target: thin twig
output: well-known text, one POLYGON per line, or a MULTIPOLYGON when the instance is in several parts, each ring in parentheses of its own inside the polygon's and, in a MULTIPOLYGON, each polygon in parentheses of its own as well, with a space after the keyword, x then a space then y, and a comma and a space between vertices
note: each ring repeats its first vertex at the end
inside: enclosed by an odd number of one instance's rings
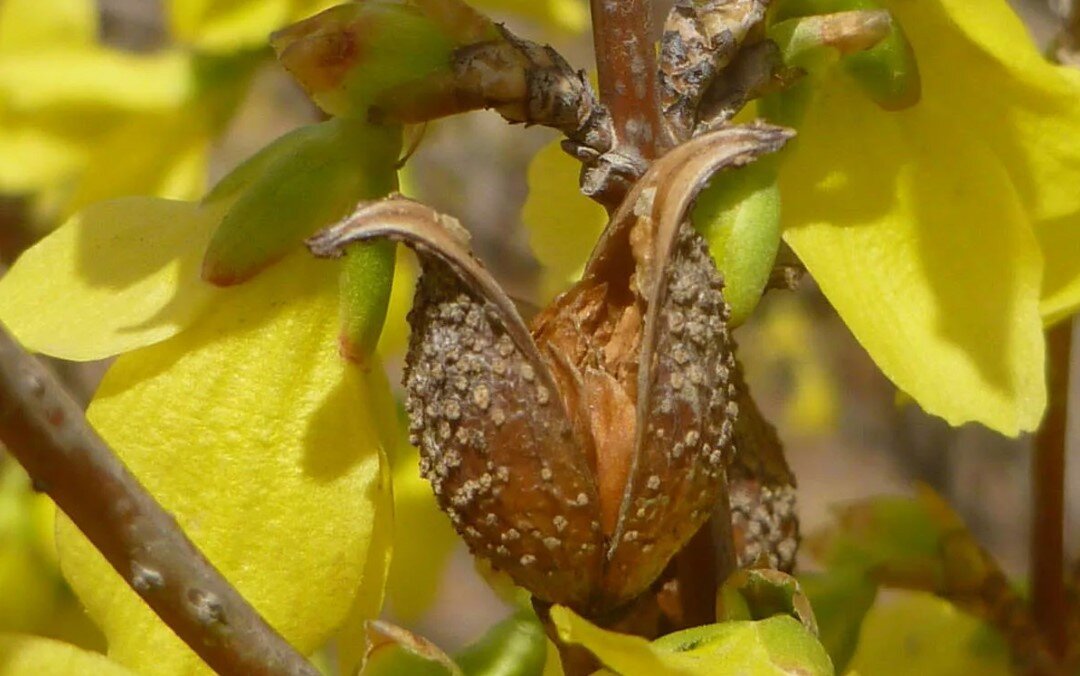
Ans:
POLYGON ((80 408, 42 364, 26 354, 0 324, 0 440, 29 473, 36 487, 49 495, 162 620, 212 668, 224 675, 292 675, 315 676, 319 673, 272 628, 221 575, 186 536, 172 516, 155 501, 89 425, 80 408))
POLYGON ((1032 469, 1033 513, 1031 544, 1031 569, 1033 614, 1052 651, 1059 657, 1064 655, 1067 645, 1067 608, 1064 581, 1064 480, 1070 359, 1071 324, 1066 322, 1047 331, 1048 405, 1045 419, 1035 436, 1032 469))
POLYGON ((617 150, 624 155, 637 155, 646 161, 654 158, 664 150, 664 134, 659 97, 657 60, 650 28, 651 9, 649 0, 591 0, 594 45, 596 56, 601 101, 610 111, 614 122, 617 150))

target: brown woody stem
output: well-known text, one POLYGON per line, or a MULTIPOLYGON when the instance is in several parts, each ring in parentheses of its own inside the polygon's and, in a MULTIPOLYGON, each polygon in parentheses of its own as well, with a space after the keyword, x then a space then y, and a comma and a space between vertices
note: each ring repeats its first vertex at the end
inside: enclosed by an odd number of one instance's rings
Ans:
POLYGON ((718 560, 712 520, 706 522, 678 555, 676 559, 676 573, 678 580, 679 597, 683 622, 686 627, 693 627, 714 623, 716 619, 716 598, 719 585, 718 560))
POLYGON ((26 354, 0 324, 0 440, 27 471, 38 489, 48 494, 162 620, 216 672, 227 675, 292 675, 315 676, 319 673, 256 612, 188 539, 172 516, 153 499, 87 422, 81 409, 57 381, 37 360, 26 354))
POLYGON ((1033 614, 1051 649, 1058 658, 1064 655, 1067 645, 1067 608, 1064 581, 1064 481, 1071 338, 1071 323, 1065 322, 1047 331, 1048 405, 1046 415, 1035 437, 1032 468, 1033 514, 1031 544, 1031 566, 1033 614))
POLYGON ((651 3, 647 0, 591 0, 594 45, 596 57, 601 101, 611 111, 616 135, 616 149, 624 155, 636 155, 644 160, 654 159, 663 149, 664 129, 661 116, 656 57, 651 31, 651 3))

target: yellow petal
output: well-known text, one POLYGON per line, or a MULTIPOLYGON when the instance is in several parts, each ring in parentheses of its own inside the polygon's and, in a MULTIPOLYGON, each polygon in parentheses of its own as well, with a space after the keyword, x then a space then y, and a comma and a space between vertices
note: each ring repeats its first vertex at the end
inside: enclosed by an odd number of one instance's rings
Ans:
MULTIPOLYGON (((0 632, 29 633, 44 637, 57 639, 89 649, 104 648, 104 642, 98 630, 91 623, 62 579, 55 549, 55 506, 47 496, 33 491, 29 478, 12 458, 2 458, 0 462, 0 632)), ((0 664, 4 652, 0 647, 0 664)))
POLYGON ((565 676, 561 663, 560 655, 557 647, 550 639, 546 641, 546 654, 543 672, 541 676, 565 676))
POLYGON ((830 676, 833 672, 828 656, 812 634, 797 619, 782 614, 762 621, 736 621, 699 627, 670 634, 651 643, 641 638, 598 628, 564 607, 556 606, 551 609, 551 618, 564 642, 583 645, 607 666, 622 676, 705 676, 733 676, 747 674, 758 676, 781 676, 794 673, 810 676, 830 676))
POLYGON ((82 650, 66 643, 34 636, 14 634, 0 634, 0 676, 68 676, 78 674, 92 674, 96 676, 136 676, 133 672, 99 654, 82 650))
POLYGON ((146 110, 160 110, 181 105, 189 98, 194 86, 190 56, 177 50, 151 55, 138 55, 100 47, 59 50, 33 50, 5 56, 0 62, 0 99, 11 110, 39 111, 50 108, 58 108, 71 115, 92 115, 97 109, 146 110))
POLYGON ((58 45, 89 45, 96 41, 98 28, 96 3, 91 0, 50 0, 46 3, 35 0, 4 0, 0 5, 0 54, 58 45))
POLYGON ((1044 312, 1052 321, 1080 307, 1080 191, 1075 187, 1080 184, 1080 70, 1049 64, 1031 40, 1023 23, 1003 0, 973 3, 968 0, 939 0, 935 2, 904 2, 892 0, 886 4, 907 30, 919 61, 925 64, 948 64, 948 67, 923 67, 923 100, 955 113, 966 130, 996 154, 1015 185, 1024 206, 1030 214, 1046 260, 1043 288, 1044 312))
POLYGON ((862 674, 877 676, 952 676, 958 674, 978 674, 986 676, 1006 676, 1011 673, 1007 651, 999 636, 977 619, 959 610, 954 606, 929 594, 910 592, 895 592, 886 600, 880 601, 866 616, 860 636, 859 646, 851 664, 852 669, 862 674))
POLYGON ((529 241, 535 255, 544 268, 545 295, 553 295, 564 288, 574 278, 578 276, 607 220, 604 209, 581 193, 578 187, 579 162, 565 153, 557 140, 541 149, 533 159, 528 170, 529 193, 522 211, 522 218, 529 233, 529 241))
POLYGON ((470 3, 482 10, 493 12, 510 12, 530 19, 542 21, 545 25, 567 31, 578 32, 585 30, 589 24, 589 12, 586 3, 582 0, 474 0, 470 3))
POLYGON ((77 120, 54 116, 48 119, 30 115, 15 115, 0 109, 0 192, 15 193, 27 193, 58 185, 79 170, 85 160, 87 139, 92 138, 98 130, 89 128, 77 120))
POLYGON ((58 571, 53 561, 44 556, 35 537, 34 519, 35 497, 28 478, 18 465, 9 460, 0 460, 0 631, 23 632, 38 632, 44 629, 62 600, 63 589, 59 583, 58 571))
MULTIPOLYGON (((198 323, 171 341, 122 356, 109 371, 88 413, 90 420, 149 491, 168 509, 211 561, 286 639, 306 654, 317 648, 359 608, 371 614, 382 594, 381 563, 386 555, 377 544, 376 522, 389 516, 389 486, 383 481, 380 449, 372 413, 374 399, 388 394, 369 387, 361 373, 337 355, 337 266, 298 252, 251 283, 229 290, 198 323)), ((161 623, 68 521, 61 521, 58 539, 64 573, 109 640, 109 656, 144 674, 210 673, 195 656, 161 623)))
POLYGON ((669 669, 662 656, 649 642, 642 638, 604 630, 591 624, 568 609, 560 606, 556 606, 551 609, 551 620, 555 624, 562 642, 584 646, 605 664, 624 676, 632 676, 650 674, 690 673, 675 669, 669 669))
POLYGON ((412 305, 418 266, 415 256, 405 245, 396 248, 396 258, 390 298, 382 331, 377 348, 377 353, 385 357, 403 357, 407 345, 410 330, 407 321, 407 315, 412 305))
POLYGON ((137 197, 96 204, 78 214, 26 252, 0 281, 0 319, 28 349, 70 360, 96 360, 164 340, 178 333, 198 314, 217 290, 200 280, 198 271, 203 251, 222 214, 222 206, 204 207, 192 203, 137 197))
MULTIPOLYGON (((366 646, 366 627, 369 620, 379 617, 385 601, 394 545, 394 538, 397 533, 393 502, 391 498, 392 488, 391 467, 384 454, 381 454, 380 492, 375 507, 375 517, 368 549, 370 553, 360 580, 363 585, 362 593, 357 594, 351 610, 340 628, 336 638, 338 674, 354 674, 364 657, 366 646)), ((376 417, 393 408, 393 402, 383 368, 379 362, 375 362, 366 373, 365 385, 373 395, 371 405, 376 417)), ((378 439, 382 448, 388 448, 384 435, 378 434, 378 439)))
POLYGON ((291 0, 290 7, 290 22, 295 22, 307 18, 325 10, 337 4, 341 4, 339 0, 291 0))
POLYGON ((210 139, 197 110, 187 108, 177 112, 155 115, 138 116, 94 142, 85 160, 85 169, 79 177, 67 207, 69 213, 99 201, 130 195, 144 195, 173 199, 196 200, 205 192, 207 184, 208 158, 210 139))
POLYGON ((843 79, 837 78, 821 90, 800 131, 797 147, 781 170, 786 238, 846 323, 885 374, 929 412, 955 425, 974 420, 1010 436, 1037 427, 1044 407, 1043 342, 1038 308, 1041 262, 1022 204, 1000 162, 983 144, 927 100, 902 112, 885 113, 863 98, 843 79))
POLYGON ((419 475, 419 455, 416 450, 406 446, 396 454, 393 476, 395 516, 394 550, 387 590, 389 603, 396 616, 406 623, 414 623, 428 610, 438 594, 450 554, 459 541, 448 519, 435 502, 431 485, 419 475))
POLYGON ((232 51, 242 47, 265 46, 269 33, 285 25, 291 17, 292 9, 290 0, 170 0, 168 7, 170 26, 178 41, 210 51, 232 51))
POLYGON ((288 24, 308 17, 335 5, 341 4, 340 0, 228 0, 170 0, 169 5, 169 17, 173 32, 181 42, 189 43, 209 51, 228 52, 245 47, 264 47, 270 33, 288 24))
POLYGON ((816 344, 815 323, 797 297, 790 295, 776 295, 763 307, 758 319, 741 329, 739 341, 741 359, 749 382, 768 384, 772 392, 759 392, 767 399, 771 395, 779 398, 783 404, 778 422, 781 429, 803 435, 827 434, 835 430, 840 404, 837 375, 830 368, 816 344))

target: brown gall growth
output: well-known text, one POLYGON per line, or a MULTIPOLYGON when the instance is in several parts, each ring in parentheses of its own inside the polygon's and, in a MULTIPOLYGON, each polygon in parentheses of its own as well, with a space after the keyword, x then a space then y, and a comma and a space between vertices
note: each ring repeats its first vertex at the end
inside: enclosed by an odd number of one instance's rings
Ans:
POLYGON ((422 205, 397 196, 362 205, 352 216, 308 241, 314 254, 344 256, 351 242, 383 238, 403 241, 416 250, 423 268, 409 320, 412 330, 405 374, 411 441, 421 449, 421 471, 432 484, 436 498, 472 551, 508 573, 539 600, 566 605, 593 616, 620 608, 645 592, 727 495, 727 470, 733 459, 740 390, 720 278, 704 241, 685 217, 695 197, 714 172, 744 165, 781 147, 792 134, 783 128, 758 125, 727 128, 697 137, 660 158, 635 185, 601 237, 581 280, 527 325, 512 302, 469 250, 462 226, 422 205))

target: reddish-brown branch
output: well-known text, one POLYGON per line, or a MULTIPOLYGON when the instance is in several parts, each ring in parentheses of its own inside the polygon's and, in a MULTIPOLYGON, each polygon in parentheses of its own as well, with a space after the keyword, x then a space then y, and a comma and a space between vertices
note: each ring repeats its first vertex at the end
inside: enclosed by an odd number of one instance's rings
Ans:
POLYGON ((658 71, 654 45, 650 29, 651 9, 649 0, 591 0, 593 31, 601 101, 610 111, 614 122, 617 150, 626 155, 637 155, 644 160, 651 160, 663 151, 664 136, 658 86, 658 71))
POLYGON ((691 627, 714 623, 716 619, 716 598, 719 587, 718 559, 713 528, 714 521, 710 520, 700 529, 679 554, 676 559, 676 574, 678 581, 679 598, 683 624, 687 627, 691 627))
POLYGON ((1059 657, 1064 655, 1067 645, 1067 607, 1064 580, 1064 476, 1070 359, 1071 325, 1065 322, 1047 332, 1048 406, 1045 418, 1034 439, 1032 472, 1033 510, 1031 545, 1031 569, 1033 614, 1051 649, 1059 657))
POLYGON ((0 440, 28 472, 37 487, 47 493, 101 552, 122 577, 181 639, 218 673, 229 675, 291 675, 316 676, 318 672, 264 621, 188 539, 174 519, 144 489, 87 422, 79 406, 41 364, 24 352, 0 325, 0 440))

